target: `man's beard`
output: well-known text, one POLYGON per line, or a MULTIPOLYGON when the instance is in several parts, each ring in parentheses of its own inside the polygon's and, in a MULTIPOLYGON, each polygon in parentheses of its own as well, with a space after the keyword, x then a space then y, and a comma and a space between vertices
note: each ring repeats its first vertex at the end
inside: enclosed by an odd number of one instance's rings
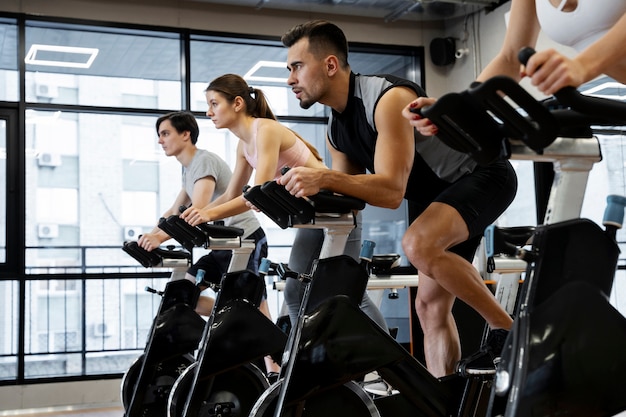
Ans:
POLYGON ((301 108, 305 109, 305 110, 310 108, 314 103, 314 102, 300 100, 300 104, 299 102, 301 108))
POLYGON ((318 102, 318 97, 312 97, 305 95, 304 95, 300 97, 299 102, 300 107, 306 110, 313 106, 314 104, 318 102))

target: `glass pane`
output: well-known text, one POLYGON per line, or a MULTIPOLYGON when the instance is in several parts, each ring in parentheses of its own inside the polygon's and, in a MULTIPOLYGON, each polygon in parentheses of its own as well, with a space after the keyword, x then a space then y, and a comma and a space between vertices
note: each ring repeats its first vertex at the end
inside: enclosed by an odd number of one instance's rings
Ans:
MULTIPOLYGON (((171 206, 181 187, 181 167, 177 159, 166 157, 158 144, 155 126, 156 117, 110 115, 87 113, 40 111, 28 111, 26 135, 26 180, 27 184, 26 237, 27 246, 26 257, 27 273, 101 272, 110 271, 117 272, 135 264, 120 248, 124 240, 136 240, 138 235, 156 225, 161 214, 171 206)), ((200 135, 197 146, 215 152, 234 167, 236 139, 228 130, 217 130, 209 119, 199 118, 200 135)), ((318 131, 313 142, 323 137, 323 131, 318 131)))
POLYGON ((26 301, 25 352, 29 354, 49 354, 80 351, 82 344, 82 282, 77 280, 62 280, 53 279, 49 280, 31 281, 26 282, 26 301))
POLYGON ((518 181, 518 189, 514 200, 504 213, 497 220, 497 225, 510 227, 517 226, 533 225, 537 223, 536 216, 535 186, 534 181, 534 170, 532 161, 516 160, 510 160, 511 163, 516 172, 518 181))
POLYGON ((86 337, 86 350, 93 353, 87 355, 86 362, 86 374, 100 374, 120 372, 125 372, 139 353, 143 350, 161 299, 158 295, 147 292, 145 288, 150 287, 160 291, 164 290, 167 279, 135 278, 131 276, 130 279, 119 279, 91 280, 86 283, 86 297, 89 301, 85 307, 86 337))
POLYGON ((7 199, 6 178, 8 177, 7 168, 7 123, 5 119, 0 119, 0 173, 3 180, 0 180, 0 263, 6 263, 7 225, 6 209, 7 199))
POLYGON ((249 85, 262 89, 267 94, 270 105, 277 116, 283 115, 296 116, 322 117, 325 113, 324 106, 317 104, 307 110, 300 108, 299 104, 287 83, 288 72, 286 68, 287 49, 278 42, 274 43, 260 44, 231 41, 222 38, 218 40, 214 38, 194 38, 190 44, 191 88, 191 111, 206 111, 207 107, 204 92, 210 81, 224 74, 231 73, 238 74, 245 78, 249 85))
POLYGON ((18 58, 17 39, 17 27, 13 19, 4 19, 0 18, 0 53, 0 100, 9 101, 17 101, 19 96, 19 83, 17 59, 18 58))
POLYGON ((19 322, 18 318, 19 304, 20 299, 19 294, 18 280, 2 280, 0 283, 0 294, 2 294, 2 303, 3 307, 0 311, 0 333, 2 336, 0 339, 0 380, 9 380, 14 379, 17 375, 18 330, 19 322))
POLYGON ((367 74, 390 74, 416 82, 420 85, 421 75, 420 68, 415 58, 411 55, 406 55, 399 52, 395 54, 389 54, 365 52, 349 52, 349 59, 352 70, 356 73, 367 74))
POLYGON ((62 28, 54 26, 45 26, 37 22, 29 22, 26 31, 26 101, 32 102, 136 108, 181 109, 181 71, 180 67, 181 45, 178 35, 143 31, 124 32, 94 27, 66 26, 62 28))
MULTIPOLYGON (((279 43, 256 44, 223 40, 215 40, 211 38, 198 38, 191 42, 190 51, 191 79, 191 110, 196 111, 206 111, 204 92, 210 81, 219 76, 228 73, 234 73, 243 76, 251 86, 263 89, 275 114, 281 116, 296 116, 323 117, 327 115, 327 109, 318 104, 307 110, 302 109, 287 83, 288 72, 286 68, 287 49, 279 43)), ((353 71, 365 74, 392 74, 419 82, 421 75, 418 64, 410 49, 393 54, 350 52, 349 59, 353 71)))
POLYGON ((180 164, 173 158, 166 158, 157 142, 154 117, 110 115, 88 113, 29 111, 27 118, 26 141, 26 181, 27 185, 26 218, 26 240, 27 244, 26 263, 28 273, 61 273, 69 271, 101 271, 127 264, 127 256, 119 249, 123 241, 153 227, 161 214, 170 206, 180 188, 180 164))

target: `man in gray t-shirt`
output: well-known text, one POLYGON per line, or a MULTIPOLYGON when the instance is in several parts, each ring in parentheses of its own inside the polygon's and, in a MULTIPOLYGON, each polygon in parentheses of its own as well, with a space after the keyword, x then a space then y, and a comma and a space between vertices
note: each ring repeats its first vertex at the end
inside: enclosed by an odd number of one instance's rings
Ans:
MULTIPOLYGON (((224 193, 232 177, 232 172, 226 162, 217 155, 209 151, 198 149, 196 145, 199 134, 199 130, 195 117, 190 112, 174 112, 161 116, 156 123, 156 128, 159 138, 159 143, 167 156, 175 156, 183 167, 182 187, 171 207, 162 216, 167 218, 172 215, 179 215, 180 206, 203 208, 224 193)), ((225 225, 244 229, 244 238, 255 242, 255 248, 248 261, 247 269, 257 274, 262 257, 267 257, 267 240, 258 220, 251 210, 225 219, 225 225)), ((198 270, 203 269, 206 273, 204 279, 213 282, 220 282, 222 275, 227 272, 232 255, 231 250, 212 250, 201 258, 187 271, 187 278, 194 282, 198 270)), ((171 237, 157 226, 151 232, 141 236, 137 244, 150 252, 171 237)), ((201 296, 196 307, 198 313, 206 316, 210 315, 215 301, 212 297, 201 296)), ((269 356, 264 359, 268 373, 277 373, 281 368, 269 356)), ((272 320, 266 297, 264 297, 258 308, 268 319, 272 320)))
MULTIPOLYGON (((182 187, 172 206, 161 216, 166 218, 172 215, 178 215, 180 206, 189 206, 204 207, 225 191, 231 179, 232 173, 226 162, 214 153, 197 148, 196 144, 199 134, 199 129, 194 116, 188 112, 173 112, 162 116, 157 120, 156 127, 159 138, 159 143, 167 156, 175 156, 183 167, 182 187)), ((267 256, 267 243, 265 234, 253 212, 247 212, 225 219, 225 225, 243 229, 245 238, 254 240, 256 247, 248 263, 248 269, 256 273, 262 257, 267 256)), ((195 276, 199 268, 206 272, 205 279, 212 282, 219 282, 228 268, 233 253, 229 250, 213 250, 196 262, 187 272, 187 278, 195 282, 195 276)), ((157 226, 152 231, 141 236, 137 243, 150 252, 171 237, 157 226)), ((211 297, 201 297, 196 310, 199 314, 210 315, 214 302, 211 297)))

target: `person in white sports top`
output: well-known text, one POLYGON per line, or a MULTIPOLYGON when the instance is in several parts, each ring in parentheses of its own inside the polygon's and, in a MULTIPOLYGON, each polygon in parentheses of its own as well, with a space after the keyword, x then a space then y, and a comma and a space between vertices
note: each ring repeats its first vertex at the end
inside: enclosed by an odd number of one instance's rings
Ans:
MULTIPOLYGON (((562 88, 568 86, 577 87, 603 74, 607 75, 622 83, 626 83, 626 6, 626 0, 512 0, 507 30, 501 50, 483 70, 477 78, 479 82, 498 75, 509 76, 518 81, 525 77, 530 77, 531 83, 546 95, 551 95, 562 88), (541 50, 532 55, 525 66, 520 65, 518 54, 523 47, 535 47, 540 30, 557 42, 573 47, 578 53, 575 57, 569 58, 553 49, 541 50)), ((432 136, 438 134, 438 127, 430 120, 412 112, 411 109, 421 108, 433 104, 437 99, 430 97, 419 97, 406 105, 402 110, 402 114, 422 136, 432 136)), ((446 357, 443 350, 432 349, 427 362, 435 364, 441 362, 446 357)), ((497 351, 501 349, 500 345, 480 348, 492 356, 497 356, 497 351)), ((446 330, 439 333, 445 336, 446 330)))
MULTIPOLYGON (((503 45, 500 51, 478 76, 476 81, 482 81, 497 75, 506 75, 518 80, 526 76, 530 77, 531 83, 546 95, 551 95, 565 86, 577 87, 603 74, 607 75, 619 82, 626 83, 626 6, 626 0, 512 0, 508 26, 503 45), (525 46, 535 47, 540 30, 556 42, 573 47, 578 53, 572 59, 553 49, 537 51, 521 69, 518 59, 518 51, 525 46)), ((431 121, 409 111, 412 108, 419 108, 432 104, 435 98, 418 98, 407 105, 403 110, 403 114, 422 135, 435 135, 438 129, 431 121)))

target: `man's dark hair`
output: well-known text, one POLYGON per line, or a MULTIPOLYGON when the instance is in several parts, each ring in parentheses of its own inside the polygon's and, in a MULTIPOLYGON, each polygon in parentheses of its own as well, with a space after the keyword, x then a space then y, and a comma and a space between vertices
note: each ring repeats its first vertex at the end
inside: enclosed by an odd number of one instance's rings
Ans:
POLYGON ((169 120, 172 126, 180 133, 186 131, 190 132, 191 143, 195 145, 197 142, 199 134, 199 128, 195 117, 192 113, 184 111, 179 111, 177 112, 171 112, 161 116, 157 120, 156 125, 157 135, 159 132, 159 127, 162 122, 166 120, 169 120))
POLYGON ((308 38, 309 46, 309 52, 318 58, 322 58, 326 55, 331 54, 335 55, 339 60, 341 66, 345 68, 348 64, 348 43, 344 33, 339 27, 332 23, 324 20, 314 20, 306 23, 297 25, 284 34, 281 39, 282 43, 287 47, 291 47, 300 40, 304 38, 308 38))

